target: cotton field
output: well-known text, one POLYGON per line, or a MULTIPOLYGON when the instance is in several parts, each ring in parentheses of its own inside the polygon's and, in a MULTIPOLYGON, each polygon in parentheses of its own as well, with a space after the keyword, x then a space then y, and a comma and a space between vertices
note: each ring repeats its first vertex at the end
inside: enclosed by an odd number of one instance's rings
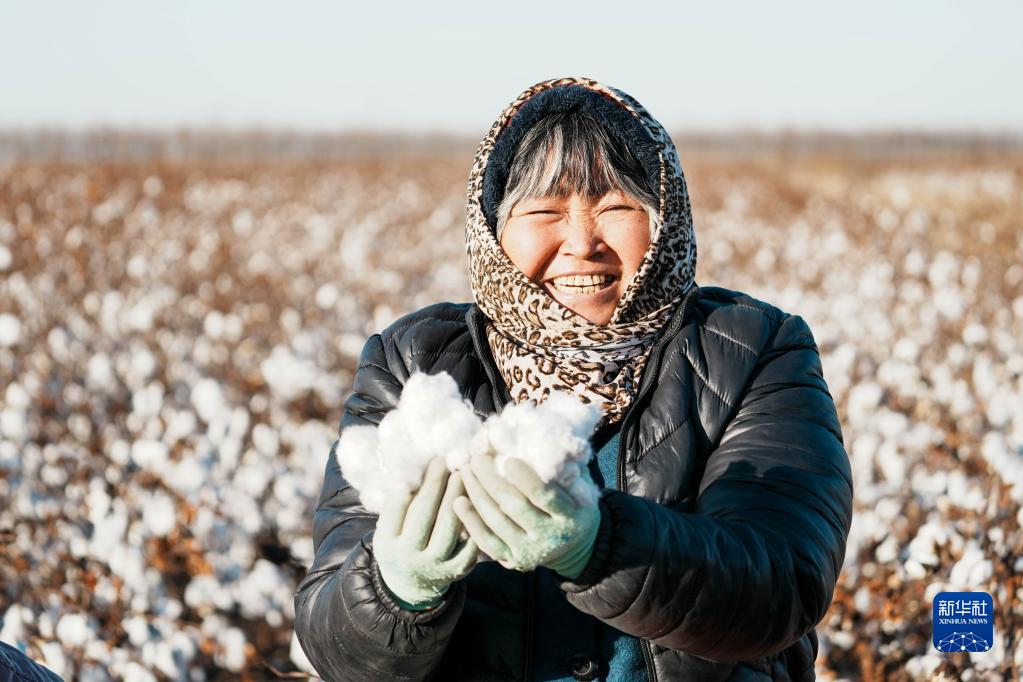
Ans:
MULTIPOLYGON (((8 164, 0 170, 0 637, 70 680, 262 680, 310 669, 292 635, 293 593, 313 556, 310 520, 362 342, 403 313, 440 300, 469 301, 462 230, 469 153, 464 159, 417 158, 320 163, 8 164)), ((820 679, 1021 679, 1023 645, 1023 160, 1007 156, 883 162, 833 156, 766 157, 756 160, 692 155, 679 147, 693 201, 699 253, 698 283, 740 289, 804 317, 813 329, 842 421, 854 476, 856 507, 845 563, 830 611, 820 625, 820 679), (995 642, 989 652, 941 654, 931 645, 931 599, 940 591, 987 590, 995 602, 995 642)))

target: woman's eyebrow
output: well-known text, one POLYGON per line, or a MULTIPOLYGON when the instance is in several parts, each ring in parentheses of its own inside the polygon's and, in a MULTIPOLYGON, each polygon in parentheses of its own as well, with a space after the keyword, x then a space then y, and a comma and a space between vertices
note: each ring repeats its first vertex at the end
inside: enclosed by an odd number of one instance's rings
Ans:
POLYGON ((611 200, 603 200, 599 202, 596 208, 598 210, 606 208, 621 207, 634 208, 631 202, 627 199, 621 197, 611 200))

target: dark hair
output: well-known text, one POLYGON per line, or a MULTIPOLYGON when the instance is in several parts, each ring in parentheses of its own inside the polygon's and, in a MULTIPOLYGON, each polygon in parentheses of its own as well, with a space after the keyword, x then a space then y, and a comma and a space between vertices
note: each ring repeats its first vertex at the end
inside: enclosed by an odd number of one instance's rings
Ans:
POLYGON ((598 197, 614 190, 620 190, 642 204, 650 216, 651 229, 656 223, 658 202, 643 166, 627 146, 590 115, 577 112, 559 112, 541 118, 525 135, 515 152, 503 198, 497 208, 496 236, 499 240, 513 206, 521 200, 549 196, 564 197, 576 192, 590 198, 598 197))

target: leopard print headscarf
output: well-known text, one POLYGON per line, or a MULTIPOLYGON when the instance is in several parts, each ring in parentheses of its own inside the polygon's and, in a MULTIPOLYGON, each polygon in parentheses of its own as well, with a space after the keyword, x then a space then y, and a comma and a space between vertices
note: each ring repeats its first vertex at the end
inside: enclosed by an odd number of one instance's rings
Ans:
MULTIPOLYGON (((471 289, 475 300, 486 317, 486 337, 513 401, 542 403, 552 390, 575 393, 585 402, 597 402, 605 411, 599 426, 620 421, 635 397, 638 381, 652 347, 686 293, 695 285, 696 243, 685 181, 673 142, 660 124, 629 94, 587 78, 571 77, 540 82, 520 94, 498 117, 478 147, 468 182, 466 241, 471 289), (605 107, 609 101, 628 112, 624 125, 635 128, 627 144, 644 148, 648 174, 659 172, 659 220, 648 249, 632 281, 627 286, 608 325, 597 325, 563 306, 515 267, 500 245, 493 230, 494 201, 486 180, 487 173, 504 172, 487 164, 500 137, 527 101, 539 94, 552 89, 565 89, 545 96, 542 111, 530 111, 531 118, 571 106, 605 107)), ((611 127, 622 130, 621 119, 611 127)))

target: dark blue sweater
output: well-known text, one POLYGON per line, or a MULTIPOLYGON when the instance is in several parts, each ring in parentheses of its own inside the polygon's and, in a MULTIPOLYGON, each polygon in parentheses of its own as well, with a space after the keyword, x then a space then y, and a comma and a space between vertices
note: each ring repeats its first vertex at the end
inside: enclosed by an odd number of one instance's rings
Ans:
MULTIPOLYGON (((599 675, 593 679, 605 682, 635 682, 647 679, 640 640, 615 629, 595 618, 578 610, 567 602, 555 573, 544 567, 537 567, 535 651, 534 679, 538 682, 574 682, 571 662, 587 659, 599 664, 599 675)), ((591 444, 596 452, 589 465, 591 476, 599 488, 615 488, 617 458, 620 441, 617 425, 595 435, 591 444)))

